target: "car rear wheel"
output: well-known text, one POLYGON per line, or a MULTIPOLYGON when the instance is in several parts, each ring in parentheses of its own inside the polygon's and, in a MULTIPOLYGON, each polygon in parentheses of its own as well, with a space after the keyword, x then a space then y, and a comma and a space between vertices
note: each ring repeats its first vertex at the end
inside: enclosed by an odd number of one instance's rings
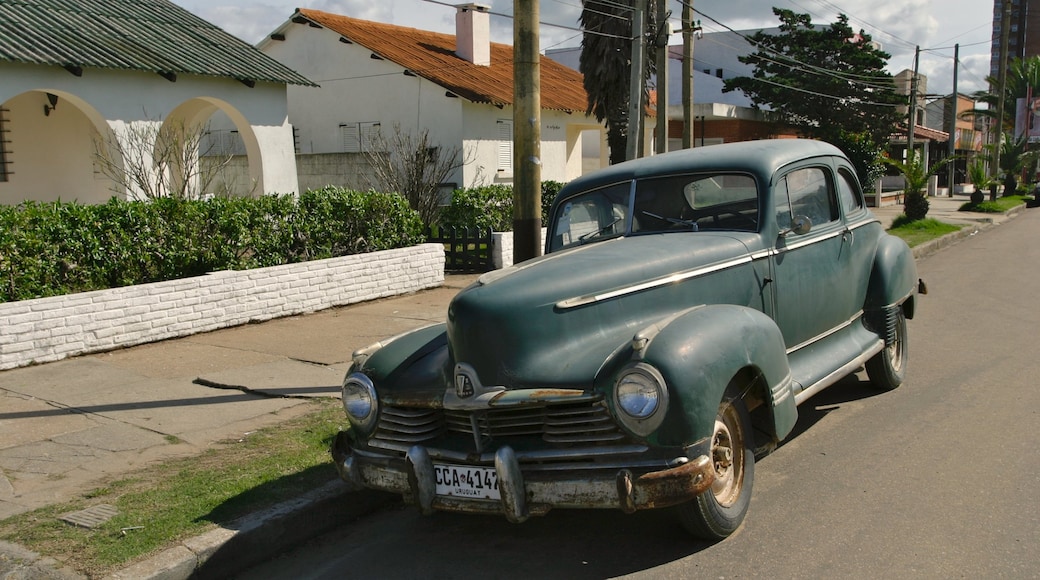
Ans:
POLYGON ((868 377, 875 387, 882 390, 892 390, 900 386, 905 377, 908 354, 907 325, 904 314, 900 308, 895 323, 895 333, 894 340, 879 353, 871 358, 865 365, 868 377))
POLYGON ((710 488, 692 500, 677 507, 680 522, 692 534, 700 538, 713 541, 723 539, 734 533, 743 521, 749 507, 754 477, 754 455, 751 438, 749 416, 743 401, 735 399, 722 401, 717 412, 710 450, 715 478, 710 488))

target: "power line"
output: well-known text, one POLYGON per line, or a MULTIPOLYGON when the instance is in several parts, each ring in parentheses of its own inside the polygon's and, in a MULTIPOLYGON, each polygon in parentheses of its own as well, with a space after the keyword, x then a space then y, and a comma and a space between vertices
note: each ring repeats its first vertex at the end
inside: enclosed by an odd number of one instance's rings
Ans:
MULTIPOLYGON (((768 62, 796 70, 830 77, 847 82, 864 86, 871 89, 884 90, 894 88, 890 83, 877 84, 888 77, 874 77, 867 75, 853 75, 809 64, 793 59, 755 41, 743 33, 736 30, 699 10, 691 6, 694 12, 739 36, 756 48, 766 53, 771 54, 784 60, 783 62, 764 57, 758 57, 768 62)), ((680 4, 688 5, 684 0, 680 0, 680 4)))

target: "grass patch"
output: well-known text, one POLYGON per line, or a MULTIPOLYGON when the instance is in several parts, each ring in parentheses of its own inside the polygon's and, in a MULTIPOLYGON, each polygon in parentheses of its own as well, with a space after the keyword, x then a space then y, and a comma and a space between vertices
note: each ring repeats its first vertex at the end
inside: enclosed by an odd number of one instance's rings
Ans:
POLYGON ((967 202, 960 207, 958 211, 964 211, 986 213, 1003 213, 1018 206, 1027 204, 1033 200, 1032 196, 1018 195, 1011 195, 1013 196, 999 197, 994 201, 984 201, 978 204, 967 202))
POLYGON ((307 492, 337 477, 328 452, 332 438, 346 423, 338 400, 322 399, 313 402, 314 410, 304 416, 248 434, 239 439, 220 442, 199 456, 167 461, 109 482, 68 503, 47 507, 0 521, 0 538, 62 561, 66 565, 91 577, 103 575, 142 557, 166 548, 179 541, 307 492), (120 514, 93 530, 74 527, 58 520, 59 515, 104 503, 116 506, 120 514))
POLYGON ((888 232, 901 238, 911 247, 915 246, 960 230, 964 226, 944 223, 931 218, 913 221, 909 221, 904 213, 893 220, 893 225, 888 232))

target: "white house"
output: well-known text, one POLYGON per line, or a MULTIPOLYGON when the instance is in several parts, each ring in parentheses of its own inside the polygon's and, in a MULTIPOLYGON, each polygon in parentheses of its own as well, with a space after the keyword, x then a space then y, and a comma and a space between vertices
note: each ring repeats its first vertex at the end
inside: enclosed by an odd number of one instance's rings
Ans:
POLYGON ((203 131, 207 120, 218 110, 233 122, 248 158, 248 184, 241 189, 253 193, 293 193, 298 191, 293 138, 286 101, 287 86, 313 86, 308 79, 213 25, 166 0, 107 0, 103 3, 36 0, 32 2, 5 2, 0 13, 0 203, 15 204, 24 200, 102 202, 114 196, 125 199, 142 196, 140 189, 125 187, 103 170, 95 151, 119 143, 111 162, 125 169, 135 164, 132 155, 143 155, 143 167, 154 161, 154 148, 133 143, 144 134, 154 141, 161 128, 203 131))
MULTIPOLYGON (((378 131, 390 136, 397 126, 402 133, 414 136, 427 130, 431 141, 442 147, 455 148, 471 159, 445 187, 464 187, 496 183, 513 183, 513 51, 510 45, 490 42, 488 7, 470 4, 456 7, 457 36, 367 21, 310 9, 298 9, 290 19, 257 45, 260 50, 318 83, 321 87, 289 86, 289 118, 296 132, 303 165, 308 154, 338 154, 343 174, 353 171, 344 165, 363 162, 360 155, 373 145, 371 137, 378 131)), ((588 103, 580 73, 544 57, 540 59, 541 107, 541 175, 543 180, 569 181, 582 173, 581 138, 602 139, 602 125, 584 113, 588 103)), ((324 184, 307 182, 301 170, 301 189, 324 184)))

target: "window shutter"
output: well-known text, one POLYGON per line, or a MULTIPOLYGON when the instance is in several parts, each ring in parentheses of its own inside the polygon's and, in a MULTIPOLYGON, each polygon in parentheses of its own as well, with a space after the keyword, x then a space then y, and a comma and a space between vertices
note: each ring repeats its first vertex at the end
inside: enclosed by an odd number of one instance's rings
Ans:
POLYGON ((498 120, 498 136, 499 140, 498 151, 498 171, 513 171, 513 124, 511 120, 498 120))
POLYGON ((360 128, 359 123, 346 123, 340 125, 342 148, 343 152, 354 153, 361 151, 360 128))

